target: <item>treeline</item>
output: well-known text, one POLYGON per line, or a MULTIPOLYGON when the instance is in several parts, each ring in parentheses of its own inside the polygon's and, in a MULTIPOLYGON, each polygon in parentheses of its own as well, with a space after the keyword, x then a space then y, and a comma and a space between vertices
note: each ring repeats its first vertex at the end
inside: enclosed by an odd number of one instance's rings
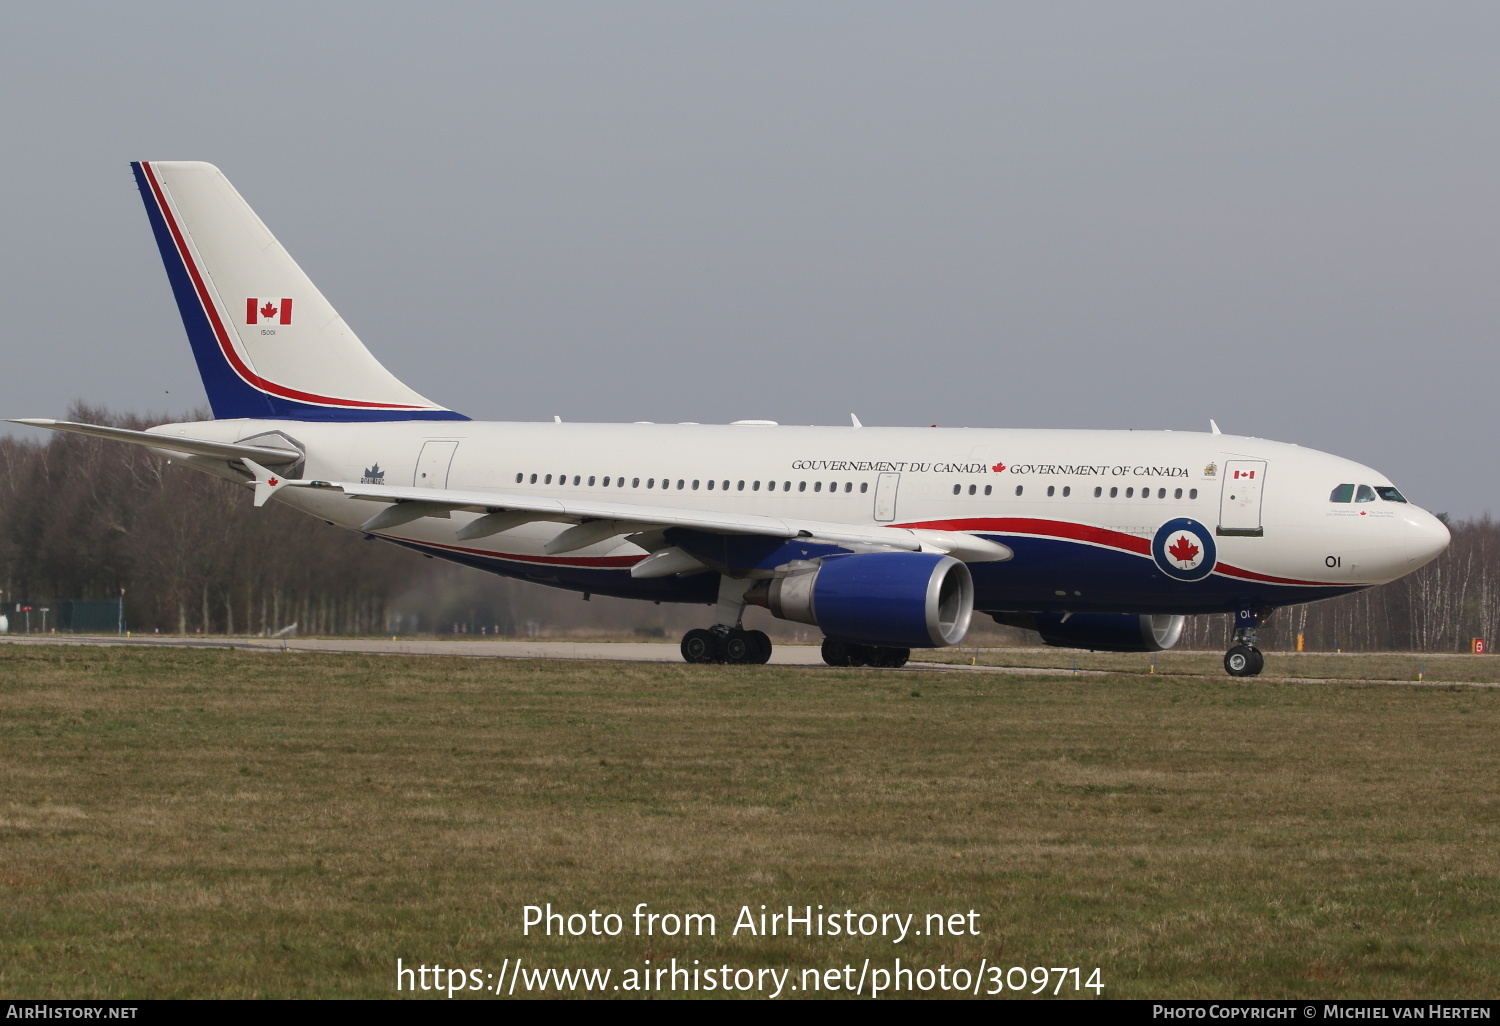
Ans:
MULTIPOLYGON (((363 541, 360 536, 275 504, 256 510, 247 489, 157 457, 138 447, 75 435, 58 434, 43 442, 0 438, 0 580, 5 610, 16 628, 15 604, 54 605, 65 599, 112 599, 125 589, 125 619, 134 632, 271 633, 295 621, 303 633, 378 633, 386 628, 392 594, 423 560, 415 554, 363 541)), ((104 410, 74 406, 67 419, 142 429, 167 418, 115 416, 104 410)))
MULTIPOLYGON (((137 447, 61 433, 41 441, 0 437, 0 612, 9 612, 13 631, 20 626, 15 603, 56 606, 63 599, 113 599, 125 588, 125 620, 135 633, 269 634, 296 622, 301 634, 463 633, 517 636, 630 631, 673 639, 705 618, 701 608, 599 599, 584 603, 580 596, 459 568, 325 523, 275 503, 255 510, 248 489, 158 458, 137 447)), ((1468 651, 1470 638, 1500 639, 1500 525, 1487 518, 1452 523, 1453 544, 1441 558, 1398 582, 1342 598, 1279 610, 1260 634, 1263 649, 1294 649, 1299 633, 1310 650, 1468 651)), ((1191 617, 1181 647, 1226 648, 1232 625, 1227 616, 1191 617)), ((75 405, 68 419, 140 429, 168 418, 117 416, 105 410, 75 405)), ((770 621, 755 610, 756 625, 787 639, 816 630, 770 621)), ((1009 634, 976 616, 973 642, 1009 634)))

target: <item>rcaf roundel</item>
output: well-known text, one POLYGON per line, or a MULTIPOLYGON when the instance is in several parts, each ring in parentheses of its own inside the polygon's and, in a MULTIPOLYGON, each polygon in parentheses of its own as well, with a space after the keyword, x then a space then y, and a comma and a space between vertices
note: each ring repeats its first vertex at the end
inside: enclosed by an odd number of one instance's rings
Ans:
POLYGON ((1191 518, 1178 518, 1163 524, 1155 534, 1152 544, 1152 555, 1158 567, 1169 576, 1182 581, 1196 581, 1207 577, 1216 566, 1216 551, 1211 530, 1191 518))

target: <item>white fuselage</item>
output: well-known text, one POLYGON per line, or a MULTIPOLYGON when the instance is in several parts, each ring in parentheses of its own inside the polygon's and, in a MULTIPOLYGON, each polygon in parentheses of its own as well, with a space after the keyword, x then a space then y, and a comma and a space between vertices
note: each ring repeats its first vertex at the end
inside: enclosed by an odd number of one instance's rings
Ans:
MULTIPOLYGON (((1246 600, 1274 607, 1391 581, 1441 553, 1449 536, 1441 521, 1412 503, 1387 499, 1335 502, 1330 497, 1340 484, 1391 489, 1386 476, 1349 460, 1288 444, 1247 437, 1191 432, 408 421, 355 423, 271 420, 217 420, 159 427, 153 431, 235 443, 280 435, 307 453, 301 477, 534 496, 588 499, 887 526, 966 531, 996 539, 1017 551, 1014 561, 976 566, 977 608, 1197 612, 1232 608, 1246 600), (1185 583, 1155 571, 1149 543, 1165 523, 1183 517, 1214 532, 1218 563, 1204 579, 1185 583)), ((629 579, 628 568, 648 553, 619 537, 561 556, 546 556, 542 547, 566 525, 536 521, 487 538, 458 543, 453 535, 476 514, 456 512, 378 532, 382 537, 442 557, 579 590, 671 599, 659 583, 646 592, 629 579)), ((372 504, 337 493, 290 489, 277 497, 322 519, 356 530, 371 517, 372 504)), ((702 591, 688 586, 680 598, 699 601, 702 591)))

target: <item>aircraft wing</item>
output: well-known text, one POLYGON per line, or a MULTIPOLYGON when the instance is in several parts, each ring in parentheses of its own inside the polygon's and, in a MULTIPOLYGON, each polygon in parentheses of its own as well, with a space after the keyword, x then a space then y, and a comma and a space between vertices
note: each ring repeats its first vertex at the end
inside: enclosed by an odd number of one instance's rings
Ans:
POLYGON ((9 419, 14 423, 140 445, 168 453, 172 452, 230 460, 252 459, 269 467, 296 463, 304 454, 292 449, 187 438, 178 436, 106 426, 38 418, 9 419))
POLYGON ((872 526, 586 499, 566 500, 523 495, 281 478, 246 458, 245 463, 255 474, 256 505, 262 505, 281 488, 292 487, 341 492, 352 500, 387 503, 362 524, 362 530, 374 532, 429 516, 445 517, 453 511, 480 513, 481 517, 456 532, 460 540, 482 537, 535 521, 551 521, 577 525, 558 534, 546 547, 549 554, 571 551, 621 535, 678 527, 713 533, 808 539, 867 550, 924 551, 945 553, 967 562, 1010 560, 1013 552, 1004 545, 968 533, 872 526))

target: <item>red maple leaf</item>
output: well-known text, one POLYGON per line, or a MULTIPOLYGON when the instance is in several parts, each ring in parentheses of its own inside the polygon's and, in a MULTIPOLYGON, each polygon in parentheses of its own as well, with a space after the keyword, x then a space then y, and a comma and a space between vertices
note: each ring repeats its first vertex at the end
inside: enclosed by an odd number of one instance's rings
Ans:
POLYGON ((1002 472, 1006 469, 1006 465, 1002 462, 993 465, 992 470, 994 473, 998 473, 1002 472))
POLYGON ((267 480, 267 485, 274 487, 279 484, 278 478, 272 477, 267 480))
POLYGON ((1183 563, 1189 562, 1197 556, 1200 550, 1198 546, 1192 544, 1186 535, 1180 535, 1167 551, 1176 560, 1183 563))
POLYGON ((259 310, 260 315, 268 319, 274 317, 277 311, 276 307, 267 301, 259 310))

